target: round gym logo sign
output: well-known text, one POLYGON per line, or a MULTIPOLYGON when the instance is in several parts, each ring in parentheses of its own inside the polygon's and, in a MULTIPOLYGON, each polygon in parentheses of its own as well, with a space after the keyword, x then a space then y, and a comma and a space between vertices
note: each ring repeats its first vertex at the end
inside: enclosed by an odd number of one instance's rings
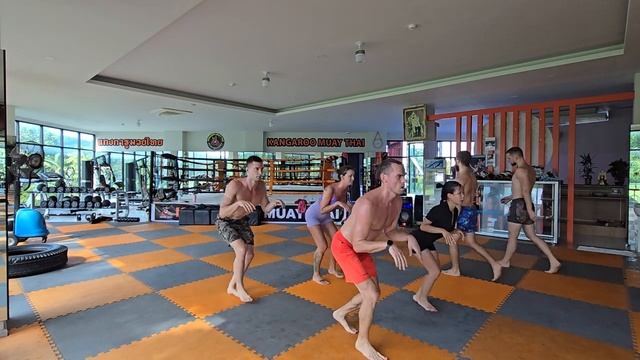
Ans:
POLYGON ((207 140, 207 144, 210 149, 216 151, 222 149, 224 145, 225 141, 223 136, 219 133, 213 133, 208 136, 207 140))

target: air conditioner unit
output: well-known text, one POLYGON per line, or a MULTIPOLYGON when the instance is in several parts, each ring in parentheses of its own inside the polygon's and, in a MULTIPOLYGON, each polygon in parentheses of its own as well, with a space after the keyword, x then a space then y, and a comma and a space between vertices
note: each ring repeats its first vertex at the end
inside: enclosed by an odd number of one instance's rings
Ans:
POLYGON ((192 111, 179 109, 164 107, 163 108, 155 109, 149 113, 154 114, 158 116, 177 116, 194 113, 192 111))
MULTIPOLYGON (((609 121, 609 110, 599 110, 584 113, 580 113, 576 114, 576 125, 605 122, 609 121)), ((569 126, 569 118, 568 113, 562 112, 560 118, 559 126, 569 126)), ((553 113, 546 113, 546 127, 553 127, 553 113)))

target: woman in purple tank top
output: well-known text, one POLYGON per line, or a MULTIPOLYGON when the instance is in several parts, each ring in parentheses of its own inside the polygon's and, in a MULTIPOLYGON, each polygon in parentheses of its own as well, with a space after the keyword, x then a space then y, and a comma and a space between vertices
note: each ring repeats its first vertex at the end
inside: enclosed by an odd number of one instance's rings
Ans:
MULTIPOLYGON (((328 247, 330 248, 330 242, 337 230, 336 226, 331 218, 330 213, 338 207, 342 207, 346 213, 351 211, 351 205, 347 203, 347 193, 349 186, 353 183, 355 172, 352 166, 346 165, 339 168, 337 172, 340 179, 338 182, 326 186, 321 199, 313 203, 305 212, 305 217, 307 226, 317 247, 314 253, 313 275, 312 279, 316 282, 322 285, 326 285, 330 283, 320 275, 320 267, 324 254, 328 247)), ((339 278, 343 277, 342 273, 337 269, 335 261, 331 255, 330 257, 329 273, 339 278)))

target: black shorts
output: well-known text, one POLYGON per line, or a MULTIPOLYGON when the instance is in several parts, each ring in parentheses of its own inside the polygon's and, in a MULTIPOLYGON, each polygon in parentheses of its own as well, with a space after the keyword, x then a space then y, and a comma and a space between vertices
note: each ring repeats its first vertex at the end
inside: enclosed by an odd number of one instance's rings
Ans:
POLYGON ((525 225, 529 225, 534 224, 534 221, 530 218, 526 207, 526 201, 522 198, 518 198, 511 201, 511 202, 507 219, 509 223, 515 223, 525 225))
POLYGON ((248 245, 254 245, 254 235, 248 222, 248 218, 245 217, 241 219, 227 219, 217 218, 216 223, 219 233, 224 241, 231 245, 232 242, 236 240, 243 240, 248 245))
POLYGON ((419 230, 415 230, 410 233, 416 238, 416 239, 421 251, 427 249, 431 251, 437 251, 434 245, 435 241, 436 241, 443 237, 439 234, 435 234, 429 233, 419 230))

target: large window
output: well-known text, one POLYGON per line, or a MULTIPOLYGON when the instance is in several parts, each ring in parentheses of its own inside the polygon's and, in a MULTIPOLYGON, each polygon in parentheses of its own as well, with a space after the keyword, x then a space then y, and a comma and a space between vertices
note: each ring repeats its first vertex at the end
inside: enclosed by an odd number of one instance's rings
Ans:
POLYGON ((636 202, 640 202, 640 131, 631 131, 630 140, 630 162, 629 181, 629 185, 630 199, 632 199, 636 202))
POLYGON ((408 143, 408 169, 407 173, 408 193, 411 194, 423 194, 424 176, 424 145, 421 143, 408 143))
MULTIPOLYGON (((451 167, 455 165, 455 158, 457 153, 455 141, 437 141, 437 157, 444 157, 446 160, 446 174, 452 174, 451 167)), ((460 151, 464 151, 467 150, 467 145, 466 141, 462 141, 460 151)), ((475 142, 471 142, 471 150, 470 148, 471 155, 475 155, 475 142)))
POLYGON ((43 171, 59 174, 65 178, 67 186, 80 186, 80 160, 91 159, 94 157, 95 143, 93 134, 86 133, 29 123, 22 121, 16 121, 16 124, 18 144, 35 143, 43 146, 45 162, 43 171))

